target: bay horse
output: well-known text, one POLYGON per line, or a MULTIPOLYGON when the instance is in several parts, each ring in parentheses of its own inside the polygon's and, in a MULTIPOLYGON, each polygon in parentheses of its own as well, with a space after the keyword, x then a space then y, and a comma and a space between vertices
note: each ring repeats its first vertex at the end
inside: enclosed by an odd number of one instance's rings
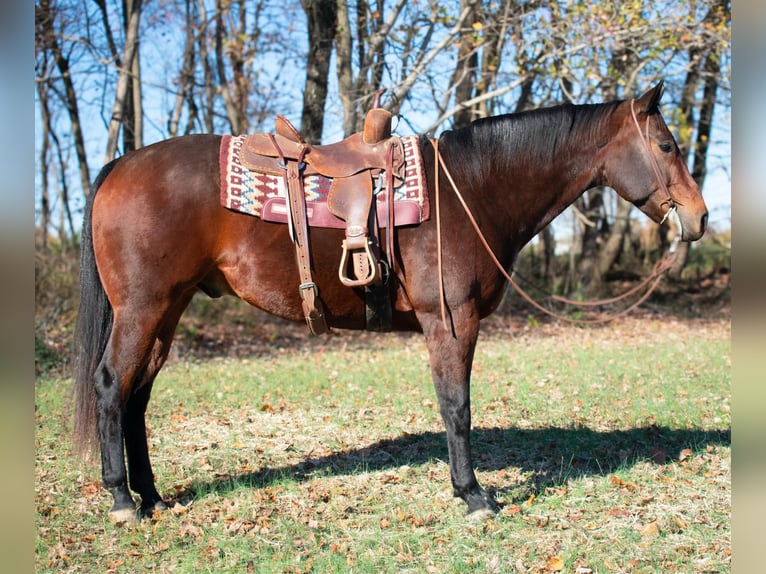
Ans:
MULTIPOLYGON (((87 202, 81 248, 81 297, 76 331, 75 442, 81 446, 100 444, 103 487, 114 496, 109 516, 114 522, 132 522, 166 506, 155 485, 147 444, 145 416, 153 384, 169 353, 177 322, 197 290, 212 296, 234 295, 271 314, 296 322, 304 319, 298 290, 299 278, 287 227, 222 208, 219 202, 219 135, 189 135, 158 142, 108 163, 97 176, 87 202), (141 497, 138 509, 129 488, 141 497)), ((433 207, 435 178, 452 177, 499 262, 507 273, 520 249, 588 188, 607 185, 657 223, 673 212, 684 241, 698 240, 706 230, 707 207, 659 110, 662 81, 638 98, 586 105, 566 105, 481 119, 439 136, 437 157, 432 141, 422 135, 419 140, 428 176, 428 192, 433 207)), ((471 419, 469 382, 480 322, 498 307, 507 283, 480 241, 456 195, 443 182, 440 202, 441 258, 437 252, 437 224, 433 215, 420 225, 396 229, 391 284, 393 330, 423 332, 428 351, 432 378, 446 432, 453 494, 466 502, 468 515, 481 517, 496 512, 495 500, 478 484, 472 465, 470 438, 471 419), (441 306, 446 305, 450 326, 443 324, 441 306), (442 281, 437 280, 437 259, 441 260, 442 281)), ((361 289, 342 286, 337 275, 342 229, 310 228, 314 275, 331 329, 365 329, 365 302, 361 289)))

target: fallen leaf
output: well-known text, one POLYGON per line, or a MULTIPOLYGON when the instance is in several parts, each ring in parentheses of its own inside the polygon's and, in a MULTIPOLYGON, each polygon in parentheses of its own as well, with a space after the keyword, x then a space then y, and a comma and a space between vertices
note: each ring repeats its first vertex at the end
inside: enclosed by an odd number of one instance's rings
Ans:
POLYGON ((659 527, 656 521, 647 524, 640 528, 639 532, 641 536, 645 538, 654 536, 659 535, 660 531, 659 527))
POLYGON ((521 506, 517 505, 513 505, 508 507, 503 511, 509 515, 513 515, 522 511, 523 510, 521 506))
POLYGON ((621 479, 615 475, 610 475, 610 483, 615 486, 628 490, 629 492, 633 492, 636 490, 636 486, 621 479))
POLYGON ((677 526, 682 529, 686 529, 688 527, 688 523, 680 518, 678 517, 674 517, 674 521, 677 526))
POLYGON ((630 510, 624 509, 611 509, 608 511, 608 515, 613 516, 629 516, 632 514, 630 510))
POLYGON ((556 572, 560 571, 564 569, 564 563, 561 558, 557 556, 553 556, 548 560, 547 565, 548 570, 556 572))

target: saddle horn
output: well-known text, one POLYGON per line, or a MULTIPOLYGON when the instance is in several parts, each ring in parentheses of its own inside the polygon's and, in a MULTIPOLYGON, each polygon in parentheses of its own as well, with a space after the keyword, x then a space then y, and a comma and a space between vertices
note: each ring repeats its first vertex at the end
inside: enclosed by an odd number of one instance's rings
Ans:
POLYGON ((363 131, 363 141, 367 144, 373 144, 381 142, 391 137, 392 113, 381 106, 381 96, 386 92, 386 88, 382 88, 375 93, 371 107, 367 113, 364 124, 363 131))

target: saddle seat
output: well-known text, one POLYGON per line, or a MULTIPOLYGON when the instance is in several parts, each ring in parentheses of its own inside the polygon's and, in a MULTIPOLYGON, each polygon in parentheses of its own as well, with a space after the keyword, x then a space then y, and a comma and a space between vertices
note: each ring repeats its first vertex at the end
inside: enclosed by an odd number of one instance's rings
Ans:
POLYGON ((277 116, 276 134, 255 134, 248 136, 242 148, 241 155, 242 164, 249 169, 281 174, 284 168, 275 160, 301 160, 305 162, 304 175, 320 174, 331 179, 350 177, 364 171, 386 169, 389 150, 393 146, 394 155, 392 165, 396 177, 400 178, 404 160, 399 139, 391 136, 391 113, 382 108, 374 108, 367 113, 363 132, 358 132, 336 143, 321 145, 312 145, 305 142, 295 127, 284 116, 277 116))

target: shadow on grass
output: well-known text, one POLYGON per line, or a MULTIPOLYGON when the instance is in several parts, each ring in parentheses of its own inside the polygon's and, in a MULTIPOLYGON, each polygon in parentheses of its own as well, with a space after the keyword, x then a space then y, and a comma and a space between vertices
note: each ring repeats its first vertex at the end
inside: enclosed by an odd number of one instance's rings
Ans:
MULTIPOLYGON (((673 429, 666 427, 650 426, 631 430, 596 431, 584 427, 535 429, 477 428, 472 431, 475 468, 480 471, 496 471, 513 468, 529 476, 523 483, 492 491, 496 494, 508 494, 514 499, 523 499, 546 488, 562 485, 568 480, 592 476, 606 476, 641 461, 651 461, 657 464, 671 464, 677 462, 682 451, 689 449, 696 453, 704 450, 709 446, 731 446, 731 430, 673 429)), ((223 494, 242 487, 262 488, 287 481, 303 482, 325 476, 338 476, 387 470, 405 465, 415 467, 436 460, 448 460, 445 433, 424 432, 416 434, 409 434, 321 457, 309 458, 294 465, 264 469, 257 472, 224 476, 211 482, 194 482, 175 499, 183 504, 211 493, 223 494)))

